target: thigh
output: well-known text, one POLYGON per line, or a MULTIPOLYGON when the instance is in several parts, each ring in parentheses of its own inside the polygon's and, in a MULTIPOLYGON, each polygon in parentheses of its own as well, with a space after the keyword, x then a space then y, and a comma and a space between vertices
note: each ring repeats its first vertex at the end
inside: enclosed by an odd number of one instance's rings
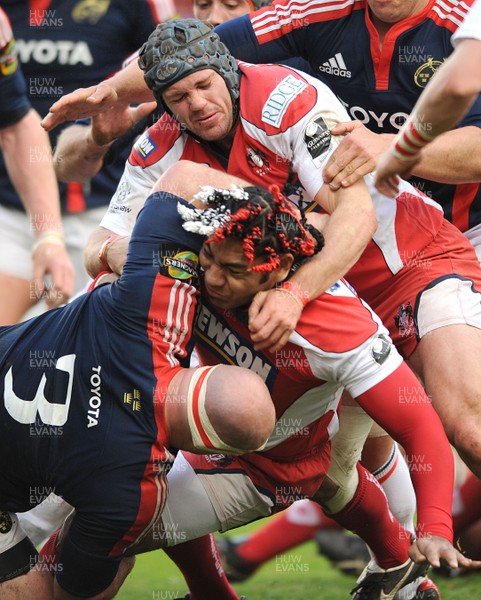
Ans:
POLYGON ((0 273, 5 274, 30 281, 33 275, 31 252, 34 242, 34 238, 32 232, 32 226, 26 214, 21 211, 10 209, 0 205, 0 273))
POLYGON ((160 517, 152 525, 149 532, 138 542, 128 549, 128 554, 138 554, 182 543, 216 531, 225 531, 271 514, 273 503, 269 497, 258 491, 236 457, 232 457, 232 462, 224 455, 196 455, 179 451, 167 478, 168 488, 168 496, 160 517))
POLYGON ((257 489, 240 457, 229 457, 225 455, 197 455, 185 452, 180 453, 168 478, 169 494, 165 513, 169 513, 169 521, 173 523, 180 522, 183 529, 189 529, 189 538, 200 536, 217 530, 223 532, 271 514, 274 504, 271 498, 257 489))
POLYGON ((328 474, 329 488, 327 485, 320 489, 315 500, 322 504, 325 509, 332 513, 338 512, 347 505, 354 496, 358 483, 357 464, 360 459, 364 445, 374 423, 371 417, 358 405, 351 400, 347 405, 343 405, 340 412, 340 423, 339 430, 332 440, 332 455, 328 474))
POLYGON ((421 376, 428 395, 448 432, 455 428, 456 422, 481 428, 481 329, 465 324, 457 324, 436 329, 424 336, 409 361, 417 373, 421 376))

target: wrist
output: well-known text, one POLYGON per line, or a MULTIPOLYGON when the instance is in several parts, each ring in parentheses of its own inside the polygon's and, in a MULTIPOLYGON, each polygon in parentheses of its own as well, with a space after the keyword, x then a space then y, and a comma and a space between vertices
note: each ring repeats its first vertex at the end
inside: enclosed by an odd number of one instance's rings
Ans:
POLYGON ((100 247, 98 254, 98 258, 100 263, 110 269, 107 256, 108 250, 111 245, 116 239, 120 237, 118 234, 111 234, 104 240, 100 247))
POLYGON ((104 144, 100 144, 94 139, 93 134, 92 127, 89 127, 85 140, 86 146, 87 157, 93 160, 97 160, 104 157, 107 152, 112 144, 113 140, 104 144))
POLYGON ((399 161, 406 162, 412 160, 422 149, 425 146, 433 140, 435 136, 429 131, 427 124, 409 119, 404 126, 396 138, 393 148, 393 154, 399 161))
POLYGON ((275 289, 280 292, 288 294, 294 298, 298 302, 302 309, 306 307, 310 300, 309 295, 304 291, 295 283, 291 281, 285 281, 278 285, 275 289))
POLYGON ((43 232, 37 236, 33 245, 32 250, 33 255, 38 248, 38 247, 46 243, 50 244, 54 244, 60 246, 65 247, 64 236, 62 232, 56 230, 52 230, 43 232))

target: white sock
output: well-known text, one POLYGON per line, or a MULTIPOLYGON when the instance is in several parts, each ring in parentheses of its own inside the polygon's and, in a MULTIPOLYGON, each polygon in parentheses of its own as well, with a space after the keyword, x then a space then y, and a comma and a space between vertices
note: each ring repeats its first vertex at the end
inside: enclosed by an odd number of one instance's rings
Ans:
POLYGON ((373 472, 374 475, 382 487, 388 499, 389 507, 393 515, 401 524, 406 529, 414 534, 414 517, 416 510, 416 498, 409 471, 407 464, 396 443, 394 443, 393 452, 386 463, 373 472))

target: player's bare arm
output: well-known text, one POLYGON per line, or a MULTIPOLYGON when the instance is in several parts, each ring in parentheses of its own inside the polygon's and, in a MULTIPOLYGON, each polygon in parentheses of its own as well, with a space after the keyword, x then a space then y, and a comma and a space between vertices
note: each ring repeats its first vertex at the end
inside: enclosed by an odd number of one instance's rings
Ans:
POLYGON ((49 139, 40 126, 40 117, 32 108, 20 121, 8 127, 0 129, 0 140, 7 169, 13 183, 29 214, 35 239, 32 251, 33 271, 33 288, 39 296, 45 295, 47 306, 51 308, 61 305, 70 298, 74 290, 75 273, 69 256, 65 248, 61 219, 59 195, 55 174, 50 162, 51 150, 49 139), (51 276, 52 286, 46 291, 44 280, 45 275, 51 276), (33 148, 39 156, 32 159, 33 148))
POLYGON ((92 233, 85 248, 84 255, 84 265, 89 275, 93 278, 97 277, 102 271, 111 271, 116 274, 120 275, 126 260, 129 240, 131 236, 121 236, 103 227, 98 227, 92 233))
MULTIPOLYGON (((341 188, 335 192, 326 185, 320 189, 315 199, 330 215, 328 222, 324 229, 325 244, 322 254, 314 257, 305 263, 291 278, 292 285, 297 286, 300 298, 304 297, 307 302, 323 293, 355 264, 376 230, 377 223, 370 195, 362 180, 349 188, 341 188)), ((276 352, 285 344, 296 325, 304 305, 290 294, 280 293, 276 289, 256 296, 249 310, 249 328, 257 349, 267 348, 276 352)))

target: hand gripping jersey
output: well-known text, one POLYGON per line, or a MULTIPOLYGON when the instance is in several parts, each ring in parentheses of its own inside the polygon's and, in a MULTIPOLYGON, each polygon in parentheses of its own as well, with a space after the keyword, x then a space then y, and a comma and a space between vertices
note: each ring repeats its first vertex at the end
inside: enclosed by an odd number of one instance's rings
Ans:
MULTIPOLYGON (((375 133, 396 133, 412 110, 417 99, 435 71, 452 52, 451 35, 462 22, 474 0, 431 0, 422 12, 394 26, 387 32, 381 50, 378 34, 370 19, 367 0, 349 0, 345 2, 330 0, 275 0, 272 6, 221 25, 215 30, 236 58, 255 63, 278 62, 293 56, 301 56, 309 62, 312 70, 332 89, 346 107, 350 118, 359 120, 375 133)), ((478 183, 455 185, 440 184, 423 179, 413 178, 413 184, 442 205, 447 219, 464 231, 481 222, 481 194, 478 183)), ((481 126, 481 100, 479 98, 460 125, 481 126)))
MULTIPOLYGON (((62 96, 80 87, 87 87, 110 76, 120 68, 124 59, 141 46, 158 22, 172 16, 172 2, 163 0, 100 0, 92 3, 87 0, 47 0, 40 3, 36 0, 4 0, 2 6, 10 20, 15 34, 17 52, 27 84, 27 92, 31 103, 41 117, 46 115, 51 105, 62 96)), ((111 197, 122 172, 123 164, 128 155, 127 151, 119 162, 108 165, 88 183, 84 185, 78 183, 60 184, 62 207, 63 212, 81 212, 86 209, 106 205, 111 197)), ((23 206, 8 178, 3 161, 0 155, 0 203, 23 211, 23 206)), ((56 140, 62 128, 56 128, 50 136, 52 147, 56 147, 56 140)), ((48 157, 34 156, 31 160, 46 160, 48 157)))
POLYGON ((156 194, 149 201, 140 215, 133 234, 123 275, 117 283, 98 288, 62 308, 51 311, 17 326, 0 328, 0 423, 0 507, 11 512, 27 511, 54 491, 74 506, 76 512, 60 557, 61 570, 57 574, 60 585, 74 595, 91 596, 109 585, 125 549, 139 538, 161 512, 166 496, 165 468, 173 461, 163 416, 165 394, 171 379, 188 359, 191 330, 197 299, 197 255, 200 237, 185 232, 180 225, 176 197, 156 194))
POLYGON ((18 66, 18 57, 15 46, 15 42, 8 17, 0 7, 0 129, 14 124, 22 119, 27 113, 30 107, 30 103, 26 94, 26 85, 21 71, 18 66))
MULTIPOLYGON (((284 508, 299 498, 310 497, 319 487, 329 465, 330 440, 337 430, 337 410, 341 392, 345 389, 362 404, 365 411, 378 421, 406 448, 430 464, 431 459, 437 462, 434 440, 425 440, 429 427, 421 426, 415 413, 419 408, 433 425, 438 419, 431 407, 405 406, 407 396, 416 384, 416 379, 402 362, 380 321, 343 281, 339 281, 327 292, 308 304, 286 346, 276 353, 256 351, 249 335, 246 310, 218 310, 204 296, 195 322, 196 348, 203 364, 234 364, 253 370, 263 378, 270 391, 276 410, 277 422, 264 451, 236 457, 224 456, 196 456, 183 452, 198 473, 216 473, 219 469, 246 472, 259 491, 271 499, 274 509, 284 508), (378 388, 391 379, 394 394, 385 393, 378 388)), ((446 516, 450 503, 449 478, 440 482, 443 467, 438 463, 432 470, 437 476, 430 483, 428 473, 412 473, 419 501, 421 523, 431 531, 450 537, 446 516), (442 501, 432 486, 442 485, 444 497, 442 501)), ((439 422, 434 426, 443 440, 444 434, 439 422)))

